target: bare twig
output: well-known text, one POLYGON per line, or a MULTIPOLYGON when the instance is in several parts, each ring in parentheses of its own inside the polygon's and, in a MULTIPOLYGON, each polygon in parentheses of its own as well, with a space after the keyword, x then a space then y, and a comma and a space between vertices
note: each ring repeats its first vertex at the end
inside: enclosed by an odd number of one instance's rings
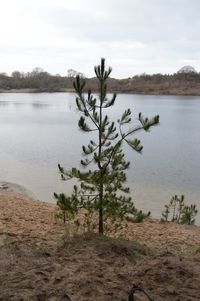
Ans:
POLYGON ((59 300, 60 301, 73 301, 69 295, 65 293, 59 300))
POLYGON ((146 290, 139 284, 133 284, 133 286, 130 292, 129 291, 128 301, 136 301, 135 297, 135 293, 138 292, 142 292, 148 299, 148 300, 152 301, 156 301, 150 296, 150 293, 146 290))

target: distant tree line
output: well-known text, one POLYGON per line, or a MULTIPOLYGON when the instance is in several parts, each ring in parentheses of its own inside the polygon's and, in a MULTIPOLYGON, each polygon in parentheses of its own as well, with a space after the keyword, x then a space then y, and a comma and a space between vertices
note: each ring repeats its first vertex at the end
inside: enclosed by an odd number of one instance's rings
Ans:
POLYGON ((163 74, 146 75, 136 76, 128 79, 124 79, 122 85, 125 91, 129 91, 137 93, 152 94, 177 95, 175 94, 182 95, 200 95, 200 73, 191 72, 189 73, 176 73, 172 75, 170 74, 163 75, 163 74))
POLYGON ((70 85, 70 79, 67 77, 63 77, 59 75, 52 75, 49 73, 40 68, 35 68, 31 72, 23 73, 25 72, 13 71, 11 75, 12 76, 9 76, 4 73, 0 73, 0 89, 6 90, 17 89, 35 89, 39 91, 56 91, 70 85))
MULTIPOLYGON (((172 75, 167 74, 165 75, 159 74, 149 75, 145 74, 124 79, 119 79, 109 78, 108 83, 108 90, 112 92, 119 92, 141 94, 153 94, 176 95, 200 95, 200 73, 189 72, 191 73, 176 73, 172 75)), ((24 89, 29 89, 38 92, 73 91, 73 81, 77 75, 85 79, 86 83, 86 90, 88 89, 97 90, 98 84, 96 78, 85 78, 84 74, 73 69, 69 69, 66 73, 66 76, 62 76, 58 74, 53 75, 42 69, 37 67, 30 72, 13 71, 10 77, 5 73, 0 73, 0 92, 6 91, 24 89)))

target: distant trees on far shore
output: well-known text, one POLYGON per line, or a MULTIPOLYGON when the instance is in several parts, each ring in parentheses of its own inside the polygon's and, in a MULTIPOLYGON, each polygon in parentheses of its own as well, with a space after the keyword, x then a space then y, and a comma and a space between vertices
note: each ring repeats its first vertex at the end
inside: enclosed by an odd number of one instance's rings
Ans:
POLYGON ((58 91, 59 89, 63 89, 72 86, 70 79, 67 76, 65 77, 58 75, 60 74, 52 75, 42 69, 37 67, 38 68, 34 68, 31 72, 24 73, 24 72, 17 71, 13 71, 10 77, 8 75, 4 73, 0 73, 0 89, 6 90, 17 89, 35 89, 41 91, 58 91))
MULTIPOLYGON (((176 73, 172 75, 166 74, 156 74, 152 75, 144 74, 131 77, 124 79, 119 79, 109 78, 108 85, 108 90, 111 92, 119 92, 141 94, 179 95, 200 95, 200 73, 191 72, 189 73, 176 73)), ((86 80, 86 89, 97 90, 98 84, 95 78, 86 78, 84 74, 73 69, 68 69, 66 72, 66 76, 62 76, 58 74, 53 75, 46 71, 38 67, 29 72, 21 72, 17 70, 13 71, 10 76, 3 72, 0 75, 0 92, 12 90, 29 89, 36 90, 34 91, 39 92, 73 91, 73 79, 78 75, 86 80)))

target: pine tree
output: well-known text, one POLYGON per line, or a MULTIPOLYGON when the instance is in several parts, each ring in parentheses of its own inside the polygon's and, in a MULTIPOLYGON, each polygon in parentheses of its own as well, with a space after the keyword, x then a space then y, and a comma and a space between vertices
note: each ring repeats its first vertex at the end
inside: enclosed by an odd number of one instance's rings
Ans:
POLYGON ((67 222, 68 222, 74 218, 76 214, 78 209, 77 198, 66 197, 64 193, 58 194, 54 193, 54 196, 57 201, 58 211, 56 215, 56 217, 62 219, 64 224, 67 222))
POLYGON ((71 197, 74 201, 75 197, 79 205, 84 208, 98 212, 98 225, 99 233, 103 235, 105 223, 108 219, 115 221, 123 218, 129 214, 135 214, 136 210, 129 194, 129 188, 125 185, 127 180, 125 171, 129 168, 130 162, 125 161, 125 156, 122 148, 124 141, 135 151, 141 154, 143 147, 137 138, 132 138, 133 134, 137 133, 143 130, 148 131, 153 126, 159 124, 159 117, 158 115, 150 119, 144 117, 139 112, 138 121, 138 126, 131 128, 127 131, 122 130, 131 123, 131 109, 125 110, 121 117, 117 122, 111 121, 108 116, 104 112, 115 104, 116 94, 114 94, 110 100, 107 95, 107 80, 112 70, 111 68, 105 69, 105 59, 101 59, 101 64, 95 67, 94 69, 99 85, 99 93, 98 97, 92 95, 90 89, 86 95, 84 92, 86 82, 77 75, 74 87, 77 94, 76 101, 77 108, 82 113, 78 123, 79 128, 84 132, 93 133, 96 139, 91 139, 87 146, 82 146, 83 154, 83 158, 81 162, 83 169, 72 168, 69 172, 59 165, 58 165, 63 179, 76 178, 80 183, 79 188, 75 185, 71 197))

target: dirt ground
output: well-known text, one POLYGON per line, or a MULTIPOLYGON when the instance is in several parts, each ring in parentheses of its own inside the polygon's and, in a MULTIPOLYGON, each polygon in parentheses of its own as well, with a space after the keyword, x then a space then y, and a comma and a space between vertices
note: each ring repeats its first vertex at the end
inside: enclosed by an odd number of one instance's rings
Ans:
MULTIPOLYGON (((156 301, 187 301, 200 300, 200 227, 169 224, 161 224, 155 220, 148 220, 141 224, 129 224, 127 228, 118 233, 119 238, 100 237, 94 234, 76 235, 72 238, 67 235, 66 228, 54 218, 55 210, 55 205, 33 200, 20 194, 12 192, 0 192, 0 301, 27 301, 31 300, 46 301, 69 301, 68 295, 74 301, 123 301, 128 300, 128 294, 133 284, 139 283, 152 297, 156 301)), ((149 300, 140 293, 136 300, 149 300)))

